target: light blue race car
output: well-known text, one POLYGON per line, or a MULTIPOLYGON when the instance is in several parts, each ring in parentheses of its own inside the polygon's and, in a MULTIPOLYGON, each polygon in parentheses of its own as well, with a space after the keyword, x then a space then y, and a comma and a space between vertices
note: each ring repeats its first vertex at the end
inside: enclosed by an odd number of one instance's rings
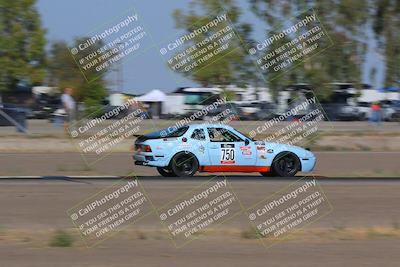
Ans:
POLYGON ((298 172, 311 172, 316 164, 316 157, 311 151, 295 146, 253 140, 230 126, 222 124, 192 124, 180 127, 172 127, 137 137, 135 144, 135 153, 133 157, 136 165, 155 167, 162 176, 171 177, 193 176, 197 171, 204 172, 258 172, 265 176, 277 176, 288 177, 293 176, 298 172))

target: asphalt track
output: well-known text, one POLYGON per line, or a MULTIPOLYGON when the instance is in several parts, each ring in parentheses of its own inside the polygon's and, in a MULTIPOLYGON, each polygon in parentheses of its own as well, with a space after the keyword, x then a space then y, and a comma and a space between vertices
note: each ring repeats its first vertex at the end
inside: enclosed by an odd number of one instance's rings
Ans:
MULTIPOLYGON (((55 227, 71 227, 71 223, 65 214, 67 210, 83 200, 119 182, 119 178, 99 177, 81 178, 65 177, 47 177, 39 179, 31 178, 19 179, 15 178, 9 179, 4 178, 0 179, 0 202, 1 224, 6 226, 28 228, 33 226, 45 229, 55 227)), ((325 218, 316 223, 317 226, 330 227, 341 224, 353 226, 391 226, 396 222, 400 222, 400 209, 398 205, 400 201, 400 179, 392 178, 327 178, 317 177, 316 181, 324 191, 333 208, 333 212, 325 218)), ((249 207, 295 182, 302 177, 284 178, 269 178, 250 176, 217 176, 216 180, 226 178, 245 207, 249 207)), ((172 200, 207 182, 216 176, 206 176, 176 179, 169 179, 151 176, 137 178, 147 192, 154 205, 160 207, 172 200)), ((159 226, 157 217, 143 222, 146 226, 159 226)), ((239 226, 247 220, 245 218, 234 223, 234 227, 239 226)), ((306 181, 312 178, 306 176, 306 181)))
MULTIPOLYGON (((122 153, 113 153, 107 156, 100 161, 86 166, 83 160, 81 154, 69 152, 61 153, 46 153, 0 153, 0 176, 80 176, 84 175, 97 176, 116 176, 127 175, 132 172, 139 176, 154 176, 158 175, 157 171, 153 168, 142 166, 133 165, 132 154, 128 152, 122 153)), ((393 176, 395 177, 400 176, 400 171, 398 163, 400 156, 400 152, 316 152, 317 158, 317 163, 316 168, 313 173, 318 176, 337 177, 393 176)), ((260 176, 257 172, 249 175, 260 176)), ((230 173, 233 175, 240 175, 240 173, 230 173)), ((202 173, 197 175, 209 175, 206 173, 202 173)))
MULTIPOLYGON (((34 241, 29 238, 19 238, 7 239, 0 230, 0 266, 14 267, 93 266, 115 266, 119 267, 134 266, 219 266, 223 267, 264 266, 398 266, 400 255, 398 251, 400 240, 399 236, 385 236, 366 238, 358 238, 343 236, 319 240, 295 240, 278 244, 267 250, 260 245, 258 240, 244 239, 237 236, 208 236, 195 241, 182 248, 176 248, 168 238, 150 237, 133 238, 128 235, 118 234, 94 248, 76 246, 69 248, 52 248, 47 245, 47 236, 43 234, 43 243, 34 241)), ((117 182, 119 177, 84 177, 46 176, 44 177, 1 177, 0 182, 0 222, 2 229, 29 233, 74 228, 66 213, 71 207, 117 182)), ((383 227, 392 229, 394 224, 400 222, 400 178, 339 178, 317 177, 317 181, 326 194, 333 208, 331 212, 319 220, 305 228, 309 230, 322 229, 335 233, 341 229, 383 227)), ((267 178, 255 176, 230 175, 226 177, 245 208, 280 190, 301 177, 289 178, 267 178)), ((187 178, 169 179, 157 176, 137 177, 155 206, 159 207, 203 183, 215 176, 211 175, 187 178)), ((160 229, 159 219, 155 214, 128 227, 132 230, 160 229)), ((249 226, 246 216, 240 216, 224 224, 223 229, 248 230, 249 226)))
POLYGON ((295 181, 302 178, 309 180, 313 178, 317 179, 318 181, 331 182, 358 182, 362 183, 367 182, 376 182, 380 183, 389 182, 400 182, 400 177, 336 177, 316 176, 308 174, 303 176, 299 175, 292 177, 266 177, 254 175, 224 175, 222 172, 214 175, 212 174, 188 177, 163 177, 159 175, 157 176, 134 176, 130 175, 124 176, 84 176, 80 175, 74 176, 75 175, 67 176, 58 175, 38 176, 0 176, 0 182, 12 181, 21 182, 32 180, 35 181, 69 181, 73 182, 96 181, 114 181, 120 179, 132 179, 136 178, 142 181, 170 181, 174 182, 193 181, 206 181, 215 177, 224 177, 232 181, 266 181, 264 182, 273 181, 295 181))

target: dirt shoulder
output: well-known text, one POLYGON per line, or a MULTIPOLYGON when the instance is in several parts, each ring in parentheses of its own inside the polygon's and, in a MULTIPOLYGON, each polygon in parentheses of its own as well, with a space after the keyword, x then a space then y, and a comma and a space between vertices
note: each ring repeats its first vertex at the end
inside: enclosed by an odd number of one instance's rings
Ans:
POLYGON ((147 240, 133 239, 125 238, 118 238, 97 248, 68 247, 64 248, 43 247, 31 246, 28 242, 6 243, 0 241, 0 265, 10 267, 50 267, 57 266, 61 267, 80 266, 94 267, 161 266, 192 267, 215 266, 225 267, 260 266, 274 266, 278 267, 289 266, 309 267, 320 266, 334 267, 339 266, 363 266, 367 263, 371 266, 397 266, 400 259, 398 248, 400 244, 400 239, 387 238, 383 239, 379 238, 370 240, 358 240, 346 239, 323 242, 304 243, 298 242, 282 243, 267 250, 259 244, 257 240, 247 240, 241 241, 229 239, 216 239, 198 240, 181 249, 177 249, 172 245, 170 240, 163 240, 151 239, 147 240))
MULTIPOLYGON (((302 146, 309 147, 314 151, 396 151, 400 152, 400 135, 387 134, 385 135, 363 135, 359 136, 355 134, 342 134, 340 135, 321 135, 314 139, 304 143, 302 146)), ((71 139, 64 137, 56 138, 52 137, 30 136, 2 136, 0 139, 0 153, 15 152, 53 152, 57 153, 66 152, 79 152, 76 141, 74 143, 71 139)), ((136 138, 130 138, 132 139, 123 140, 113 146, 110 152, 129 152, 136 138)))
MULTIPOLYGON (((298 145, 305 147, 309 147, 316 151, 400 151, 400 123, 384 123, 379 126, 374 126, 370 125, 366 122, 322 122, 318 127, 316 132, 301 141, 298 145)), ((14 127, 0 127, 0 152, 78 152, 78 142, 90 136, 83 136, 73 141, 61 128, 57 128, 48 122, 43 120, 32 120, 27 124, 29 125, 27 134, 16 133, 14 127)), ((166 120, 145 120, 136 134, 142 134, 161 129, 176 124, 178 121, 166 120)), ((233 127, 244 133, 248 133, 253 130, 262 128, 264 122, 246 121, 235 121, 231 123, 233 127)), ((112 145, 111 152, 128 152, 135 140, 134 136, 129 138, 122 139, 112 145)), ((267 131, 257 133, 255 139, 262 140, 268 138, 277 131, 287 126, 287 122, 277 125, 267 131)), ((107 121, 109 124, 113 121, 107 121)))

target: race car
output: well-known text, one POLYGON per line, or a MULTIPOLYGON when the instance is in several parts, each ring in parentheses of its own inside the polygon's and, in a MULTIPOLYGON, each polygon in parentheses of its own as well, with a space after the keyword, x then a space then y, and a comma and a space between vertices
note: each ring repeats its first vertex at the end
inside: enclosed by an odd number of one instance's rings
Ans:
POLYGON ((193 176, 197 171, 202 172, 258 172, 264 176, 274 176, 289 177, 293 176, 298 172, 311 172, 316 164, 316 158, 314 154, 306 149, 290 145, 253 140, 230 126, 222 124, 192 124, 179 127, 171 127, 147 134, 139 136, 135 142, 134 147, 135 153, 133 157, 136 165, 155 167, 162 176, 169 177, 176 177, 193 176))

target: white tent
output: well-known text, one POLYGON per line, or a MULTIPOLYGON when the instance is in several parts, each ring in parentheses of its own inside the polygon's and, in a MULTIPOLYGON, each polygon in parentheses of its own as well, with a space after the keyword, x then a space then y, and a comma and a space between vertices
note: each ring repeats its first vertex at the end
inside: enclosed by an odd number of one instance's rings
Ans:
POLYGON ((148 93, 136 98, 137 101, 146 102, 164 102, 166 99, 166 94, 161 91, 157 89, 156 89, 154 90, 153 90, 148 93))

